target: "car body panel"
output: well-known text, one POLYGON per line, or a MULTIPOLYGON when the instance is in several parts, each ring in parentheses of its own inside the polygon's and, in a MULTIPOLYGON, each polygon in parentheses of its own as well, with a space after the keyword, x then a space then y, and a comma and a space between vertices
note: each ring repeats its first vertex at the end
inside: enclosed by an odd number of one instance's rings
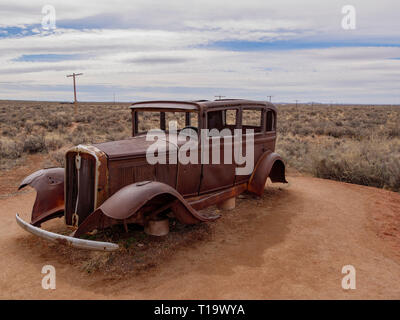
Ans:
POLYGON ((107 227, 122 221, 144 225, 150 220, 157 219, 157 215, 162 213, 167 210, 171 209, 176 219, 182 223, 187 224, 195 224, 201 222, 212 221, 220 217, 219 215, 205 216, 197 211, 172 187, 163 183, 152 181, 144 181, 131 184, 121 189, 104 202, 95 212, 93 212, 77 230, 74 236, 79 236, 87 232, 91 231, 99 225, 107 227))
POLYGON ((28 185, 32 187, 36 190, 37 194, 31 215, 31 224, 34 225, 39 226, 44 222, 53 218, 61 216, 64 214, 64 175, 65 171, 64 168, 50 168, 37 171, 26 177, 19 185, 18 191, 28 185))
POLYGON ((282 158, 276 153, 269 151, 265 152, 259 160, 252 174, 248 184, 248 191, 260 196, 262 195, 268 176, 272 182, 276 182, 287 183, 285 176, 285 167, 282 158))

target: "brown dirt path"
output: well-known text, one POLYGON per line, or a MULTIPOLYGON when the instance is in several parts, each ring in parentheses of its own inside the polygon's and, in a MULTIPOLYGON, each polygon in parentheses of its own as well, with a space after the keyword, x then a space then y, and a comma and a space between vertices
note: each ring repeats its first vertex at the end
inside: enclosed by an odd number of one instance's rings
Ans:
MULTIPOLYGON (((45 242, 38 240, 18 227, 15 222, 15 213, 19 212, 25 219, 29 219, 29 214, 36 193, 32 191, 0 200, 0 249, 2 254, 0 261, 0 298, 27 298, 50 299, 56 298, 91 299, 101 298, 112 299, 274 299, 321 299, 400 298, 400 230, 397 226, 400 220, 400 194, 382 190, 308 177, 289 177, 290 185, 281 188, 269 186, 261 199, 239 199, 235 210, 223 213, 223 217, 212 225, 213 233, 212 239, 189 245, 180 249, 158 266, 142 273, 122 278, 109 274, 100 273, 88 274, 63 261, 54 250, 49 250, 45 242), (41 288, 41 267, 46 264, 54 265, 57 272, 57 290, 45 290, 41 288), (346 291, 341 288, 342 266, 352 264, 357 270, 357 290, 346 291)), ((53 227, 62 224, 62 219, 50 222, 53 227)))

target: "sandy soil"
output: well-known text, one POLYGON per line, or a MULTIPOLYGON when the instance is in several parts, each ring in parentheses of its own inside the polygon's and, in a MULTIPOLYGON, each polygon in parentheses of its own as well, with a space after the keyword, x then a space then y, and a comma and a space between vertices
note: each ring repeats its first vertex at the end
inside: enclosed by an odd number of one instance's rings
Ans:
MULTIPOLYGON (((55 298, 90 299, 102 298, 109 299, 279 299, 319 299, 400 298, 400 194, 377 189, 302 176, 288 177, 290 184, 284 187, 269 186, 260 199, 246 198, 238 200, 236 210, 222 213, 222 218, 212 224, 212 238, 182 246, 157 266, 146 271, 121 277, 112 273, 96 272, 88 274, 64 259, 58 251, 50 248, 47 244, 22 230, 15 224, 15 213, 19 212, 27 221, 36 192, 31 191, 0 199, 0 249, 2 253, 0 261, 0 298, 22 298, 51 299, 55 298), (55 265, 57 275, 57 290, 44 290, 41 286, 41 267, 47 264, 55 265), (352 264, 357 270, 357 289, 348 291, 341 288, 342 266, 352 264)), ((62 218, 48 223, 52 229, 62 226, 62 218)))

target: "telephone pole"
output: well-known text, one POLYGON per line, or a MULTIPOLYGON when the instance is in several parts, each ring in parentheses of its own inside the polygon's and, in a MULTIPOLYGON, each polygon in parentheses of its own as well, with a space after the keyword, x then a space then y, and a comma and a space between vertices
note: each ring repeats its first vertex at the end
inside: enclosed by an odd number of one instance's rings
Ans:
POLYGON ((269 95, 271 96, 266 96, 269 98, 269 102, 271 102, 273 96, 269 95))
POLYGON ((299 100, 295 100, 296 104, 296 108, 297 108, 299 100))
POLYGON ((77 112, 77 106, 76 89, 76 82, 75 78, 78 76, 83 75, 83 73, 74 73, 66 76, 67 77, 73 77, 74 94, 74 105, 75 115, 77 112))

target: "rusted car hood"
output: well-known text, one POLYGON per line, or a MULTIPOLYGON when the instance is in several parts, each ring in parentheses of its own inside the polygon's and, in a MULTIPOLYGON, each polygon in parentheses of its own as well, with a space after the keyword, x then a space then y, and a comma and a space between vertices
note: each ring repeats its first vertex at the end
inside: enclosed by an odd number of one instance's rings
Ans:
MULTIPOLYGON (((93 146, 101 150, 107 155, 109 159, 123 158, 127 158, 144 157, 149 146, 155 142, 153 141, 146 141, 146 135, 129 138, 125 140, 105 142, 105 143, 94 144, 93 146)), ((166 137, 166 141, 169 143, 166 143, 167 148, 170 143, 168 134, 166 137)))

